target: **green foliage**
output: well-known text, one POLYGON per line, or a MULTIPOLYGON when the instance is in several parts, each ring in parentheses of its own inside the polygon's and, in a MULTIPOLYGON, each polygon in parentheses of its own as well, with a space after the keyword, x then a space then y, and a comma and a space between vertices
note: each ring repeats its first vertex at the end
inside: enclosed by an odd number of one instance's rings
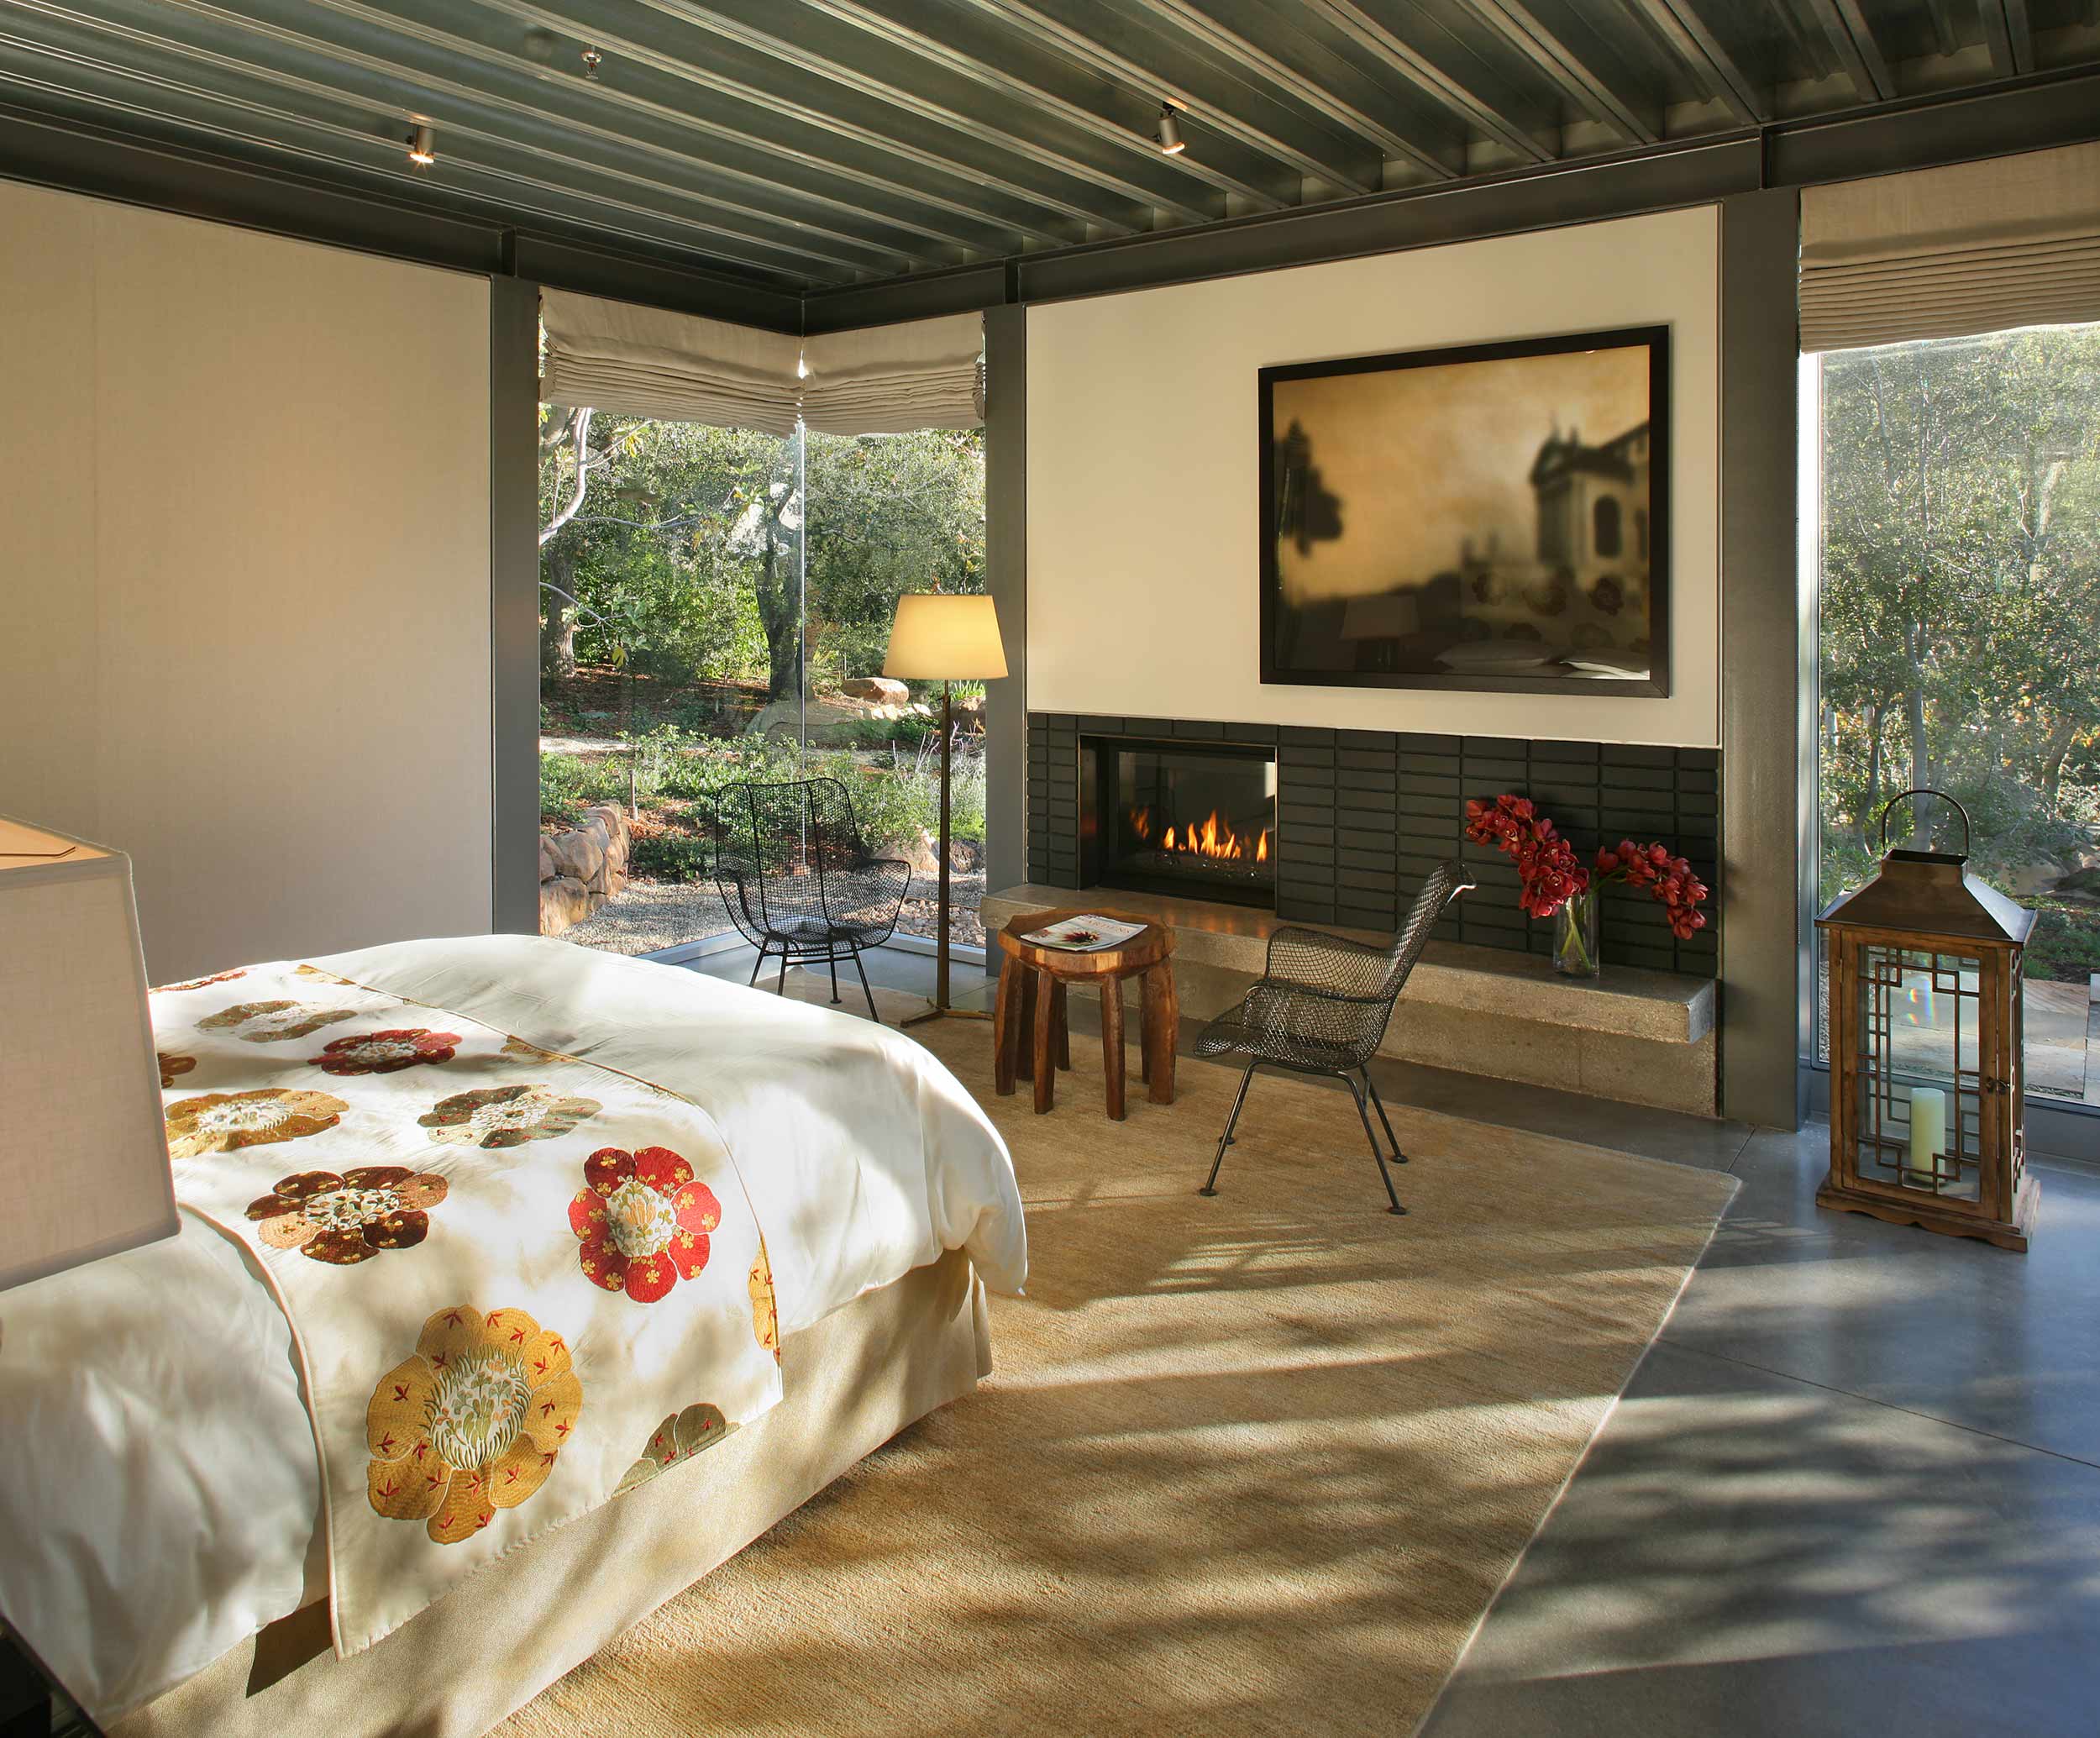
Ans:
MULTIPOLYGON (((1830 354, 1824 362, 1820 720, 1823 893, 1826 898, 1866 879, 1879 856, 1874 824, 1880 805, 1907 786, 1929 785, 1957 796, 1974 820, 1973 866, 1988 880, 2066 865, 2094 843, 2100 812, 2100 326, 2035 329, 1830 354)), ((2076 909, 2046 907, 2029 969, 2079 974, 2100 965, 2100 925, 2076 909)), ((1960 837, 1951 819, 1927 819, 1936 842, 1950 848, 1960 837)), ((1905 837, 1904 818, 1891 816, 1891 844, 1905 837)))
POLYGON ((706 835, 676 832, 636 833, 631 839, 628 860, 631 874, 645 880, 683 883, 705 880, 711 869, 711 855, 706 835))
POLYGON ((2037 921, 2023 957, 2028 978, 2083 983, 2100 959, 2100 911, 2087 905, 2045 898, 2022 901, 2037 911, 2037 921))
POLYGON ((895 435, 806 438, 807 526, 795 483, 795 441, 748 431, 594 415, 576 440, 580 419, 543 407, 540 522, 546 526, 575 501, 579 464, 585 474, 583 504, 543 549, 543 651, 551 669, 561 664, 563 627, 573 627, 566 654, 575 661, 640 669, 672 680, 762 683, 774 696, 792 691, 801 654, 812 685, 879 671, 898 596, 916 591, 982 591, 984 559, 983 441, 981 432, 931 430, 895 435), (797 606, 797 539, 806 546, 806 622, 797 606))

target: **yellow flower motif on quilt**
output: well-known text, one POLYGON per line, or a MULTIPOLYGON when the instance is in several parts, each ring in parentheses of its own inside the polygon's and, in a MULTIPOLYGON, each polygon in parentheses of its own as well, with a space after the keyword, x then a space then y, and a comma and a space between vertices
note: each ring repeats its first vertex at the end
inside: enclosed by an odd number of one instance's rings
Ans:
POLYGON ((171 1088, 178 1076, 192 1071, 197 1064, 197 1059, 191 1056, 158 1051, 157 1056, 161 1088, 171 1088))
POLYGON ((491 1523, 496 1510, 522 1504, 546 1482, 580 1414, 582 1390, 564 1338, 518 1309, 480 1311, 464 1304, 434 1314, 425 1323, 414 1354, 380 1379, 368 1407, 368 1497, 375 1511, 389 1519, 424 1521, 428 1538, 439 1544, 459 1543, 491 1523))
POLYGON ((306 1036, 326 1025, 356 1016, 356 1009, 328 1008, 304 1003, 280 1000, 234 1005, 197 1021, 199 1030, 227 1031, 243 1041, 259 1043, 281 1042, 306 1036))
POLYGON ((445 1098, 417 1120, 433 1142, 468 1143, 486 1149, 498 1149, 564 1135, 602 1110, 599 1101, 564 1095, 538 1084, 470 1090, 445 1098))
POLYGON ((748 1278, 748 1288, 753 1307, 754 1330, 759 1344, 772 1352, 777 1363, 780 1358, 777 1303, 769 1258, 762 1240, 748 1278))
POLYGON ((334 1126, 349 1107, 344 1100, 323 1092, 275 1089, 263 1089, 234 1094, 208 1094, 177 1101, 165 1112, 170 1150, 175 1158, 189 1158, 207 1151, 230 1152, 245 1147, 280 1142, 316 1135, 334 1126))

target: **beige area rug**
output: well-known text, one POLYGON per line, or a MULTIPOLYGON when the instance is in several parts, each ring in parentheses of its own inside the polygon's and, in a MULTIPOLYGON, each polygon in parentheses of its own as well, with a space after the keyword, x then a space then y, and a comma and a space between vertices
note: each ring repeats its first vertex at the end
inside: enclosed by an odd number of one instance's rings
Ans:
POLYGON ((1133 1100, 1122 1126, 1101 1115, 1099 1041, 1077 1034, 1053 1113, 992 1095, 989 1027, 953 1020, 913 1029, 979 1095, 1011 1145, 1029 1214, 1029 1296, 993 1301, 995 1374, 974 1395, 917 1424, 743 1553, 543 1693, 500 1730, 510 1738, 591 1733, 900 1738, 922 1734, 1409 1734, 1425 1714, 1474 1627, 1664 1320, 1736 1185, 1730 1178, 1393 1106, 1408 1164, 1396 1174, 1410 1216, 1391 1217, 1347 1096, 1291 1079, 1258 1078, 1214 1200, 1197 1195, 1237 1078, 1184 1058, 1175 1105, 1133 1100))

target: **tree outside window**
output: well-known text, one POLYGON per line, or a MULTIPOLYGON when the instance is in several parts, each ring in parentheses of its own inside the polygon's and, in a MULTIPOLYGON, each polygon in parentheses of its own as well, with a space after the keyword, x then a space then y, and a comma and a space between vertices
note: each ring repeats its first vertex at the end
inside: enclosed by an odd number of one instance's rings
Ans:
MULTIPOLYGON (((1820 784, 1819 894, 1825 900, 1866 879, 1879 857, 1874 817, 1890 795, 1916 785, 1949 790, 1973 817, 1972 868, 2040 914, 2028 958, 2029 1089, 2100 1104, 2100 1068, 2085 1082, 2088 974, 2100 969, 2100 325, 2037 328, 1828 354, 1821 359, 1820 784)), ((1920 805, 1917 824, 1945 849, 1959 845, 1959 827, 1941 805, 1920 805)), ((1892 845, 1907 831, 1902 816, 1891 816, 1892 845)))

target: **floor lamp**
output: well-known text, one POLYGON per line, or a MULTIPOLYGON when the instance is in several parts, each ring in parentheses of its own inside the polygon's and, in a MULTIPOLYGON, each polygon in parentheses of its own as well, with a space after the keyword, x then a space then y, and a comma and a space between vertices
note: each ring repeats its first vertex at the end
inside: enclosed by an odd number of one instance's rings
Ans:
POLYGON ((957 680, 991 680, 1007 675, 993 600, 988 596, 930 593, 900 596, 882 674, 892 678, 941 681, 942 687, 939 821, 937 845, 938 901, 935 994, 932 1008, 916 1020, 953 1015, 987 1019, 987 1014, 950 1007, 950 852, 953 711, 949 683, 957 680))

